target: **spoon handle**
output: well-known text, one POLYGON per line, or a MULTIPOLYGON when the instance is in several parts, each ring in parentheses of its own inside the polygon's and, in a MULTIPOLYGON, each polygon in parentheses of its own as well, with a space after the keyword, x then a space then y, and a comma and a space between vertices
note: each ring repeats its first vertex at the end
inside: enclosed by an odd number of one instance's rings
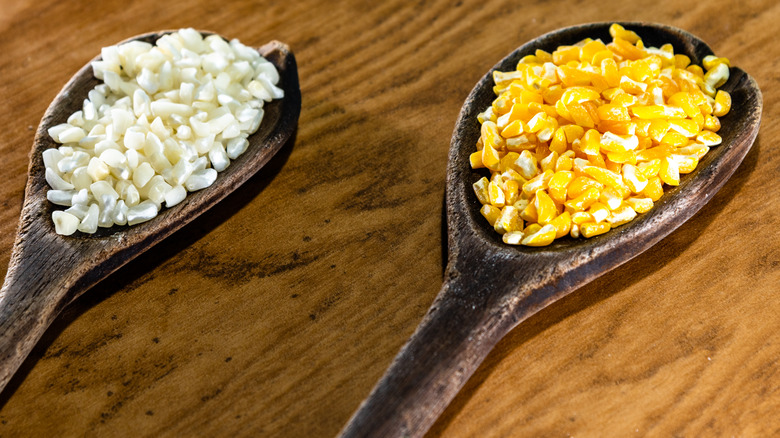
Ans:
POLYGON ((519 321, 517 313, 502 311, 505 307, 499 302, 492 302, 490 297, 503 296, 496 288, 514 289, 517 285, 509 282, 486 284, 479 281, 489 273, 459 273, 454 269, 448 269, 448 276, 435 302, 411 338, 396 357, 385 374, 342 431, 341 436, 345 438, 364 437, 420 437, 428 430, 494 346, 519 321))
POLYGON ((19 231, 3 286, 0 290, 0 392, 4 388, 40 338, 61 310, 87 287, 83 282, 99 261, 99 255, 88 249, 81 251, 76 247, 63 243, 34 223, 40 218, 29 204, 23 213, 19 231))

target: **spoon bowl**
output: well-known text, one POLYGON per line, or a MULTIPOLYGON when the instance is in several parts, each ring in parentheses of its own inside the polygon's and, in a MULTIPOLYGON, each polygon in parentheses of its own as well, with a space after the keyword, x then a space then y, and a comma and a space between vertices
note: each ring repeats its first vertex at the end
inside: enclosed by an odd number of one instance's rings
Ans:
MULTIPOLYGON (((479 81, 464 103, 452 137, 447 170, 446 202, 449 256, 442 289, 418 328, 393 361, 390 367, 342 431, 342 437, 377 436, 422 437, 498 341, 522 321, 588 282, 637 256, 677 228, 696 213, 718 190, 734 172, 751 147, 758 132, 762 108, 762 96, 755 81, 741 69, 732 67, 729 81, 722 87, 732 95, 732 110, 721 119, 722 145, 713 148, 703 157, 694 173, 682 176, 679 186, 668 190, 649 212, 640 215, 629 223, 590 239, 561 238, 546 247, 507 246, 479 212, 480 205, 471 185, 487 173, 471 168, 469 158, 480 135, 477 116, 494 101, 492 71, 513 71, 519 59, 539 49, 551 52, 560 45, 570 45, 586 38, 610 40, 609 23, 593 23, 554 31, 526 43, 499 62, 479 81)), ((646 46, 674 45, 675 53, 687 54, 696 65, 713 52, 704 42, 684 31, 663 24, 619 23, 639 34, 646 46)))
MULTIPOLYGON (((100 82, 93 76, 90 62, 78 71, 63 88, 46 111, 37 130, 31 154, 28 177, 20 221, 5 281, 0 292, 0 391, 5 386, 47 328, 64 307, 99 281, 209 209, 245 182, 271 159, 295 132, 301 105, 301 99, 295 57, 287 45, 273 40, 256 50, 279 70, 280 78, 278 86, 284 90, 284 98, 265 103, 263 120, 257 132, 248 137, 250 147, 221 173, 210 187, 190 194, 179 204, 162 210, 153 220, 132 226, 101 228, 94 234, 77 233, 72 236, 56 235, 51 215, 56 207, 47 200, 46 192, 50 189, 46 181, 42 153, 45 149, 60 146, 48 136, 48 128, 66 121, 70 114, 80 109, 89 91, 100 82)), ((129 39, 153 43, 168 31, 145 34, 129 39)))

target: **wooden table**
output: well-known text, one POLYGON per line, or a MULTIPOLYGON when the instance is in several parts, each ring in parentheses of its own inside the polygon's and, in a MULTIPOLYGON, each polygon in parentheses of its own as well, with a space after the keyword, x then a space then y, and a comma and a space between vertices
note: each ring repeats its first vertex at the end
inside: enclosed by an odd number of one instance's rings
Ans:
POLYGON ((0 397, 0 436, 259 436, 310 437, 335 436, 390 363, 429 307, 442 282, 443 196, 447 150, 457 114, 471 87, 495 62, 527 40, 556 28, 590 21, 637 20, 661 22, 686 29, 752 75, 763 89, 763 127, 753 148, 727 185, 691 220, 652 249, 524 322, 499 344, 431 430, 428 436, 771 436, 780 432, 780 296, 780 217, 778 213, 780 157, 776 146, 780 47, 774 39, 780 8, 774 1, 688 3, 668 0, 647 3, 606 0, 599 2, 399 2, 278 2, 1 0, 0 5, 0 101, 2 176, 0 189, 0 274, 5 274, 22 201, 30 146, 42 113, 67 79, 106 45, 153 30, 189 27, 214 31, 256 46, 275 38, 290 44, 297 56, 304 103, 296 138, 237 193, 79 298, 56 320, 0 397))

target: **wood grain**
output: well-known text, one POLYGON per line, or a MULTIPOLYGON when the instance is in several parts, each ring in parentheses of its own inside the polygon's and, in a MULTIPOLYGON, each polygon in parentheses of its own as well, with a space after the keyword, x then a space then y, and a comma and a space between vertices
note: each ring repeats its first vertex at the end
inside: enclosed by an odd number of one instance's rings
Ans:
POLYGON ((73 303, 54 323, 0 398, 0 435, 125 436, 130 432, 158 436, 334 436, 366 396, 429 307, 442 281, 442 208, 447 150, 459 109, 473 84, 499 59, 524 42, 555 28, 591 21, 638 20, 661 22, 688 30, 756 78, 764 94, 764 121, 756 144, 726 186, 685 225, 645 253, 524 322, 496 347, 428 436, 548 436, 552 435, 765 436, 780 432, 779 334, 780 304, 776 303, 780 261, 780 220, 776 214, 778 155, 770 140, 778 135, 776 74, 780 50, 772 42, 780 5, 770 1, 734 3, 722 0, 691 5, 666 0, 645 4, 626 2, 417 2, 341 2, 337 5, 314 2, 72 2, 0 0, 0 51, 3 179, 0 188, 0 273, 4 275, 21 207, 30 146, 43 111, 69 77, 105 46, 143 32, 187 26, 210 30, 256 45, 274 39, 289 43, 298 60, 303 106, 295 144, 278 155, 238 192, 73 303))

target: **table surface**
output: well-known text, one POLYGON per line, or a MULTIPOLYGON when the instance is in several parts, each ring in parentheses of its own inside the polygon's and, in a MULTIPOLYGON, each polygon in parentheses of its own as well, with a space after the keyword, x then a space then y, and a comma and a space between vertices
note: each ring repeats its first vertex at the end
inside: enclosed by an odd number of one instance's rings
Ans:
POLYGON ((297 136, 272 161, 234 195, 90 290, 57 318, 0 397, 0 436, 127 436, 128 432, 158 436, 335 436, 416 327, 440 288, 443 272, 443 201, 447 152, 457 114, 471 87, 493 64, 527 40, 560 27, 592 21, 654 21, 689 30, 754 77, 764 93, 762 129, 749 154, 725 187, 692 219, 651 249, 528 319, 501 341, 429 432, 428 436, 769 436, 780 432, 780 299, 776 303, 780 274, 780 220, 777 209, 780 156, 776 147, 780 48, 774 37, 780 4, 771 0, 687 2, 664 0, 653 2, 419 2, 315 2, 106 1, 2 0, 0 4, 0 101, 2 176, 0 187, 0 276, 6 272, 24 193, 30 145, 43 112, 67 79, 104 47, 139 33, 184 27, 214 31, 257 47, 273 38, 290 44, 297 57, 303 101, 297 136))

